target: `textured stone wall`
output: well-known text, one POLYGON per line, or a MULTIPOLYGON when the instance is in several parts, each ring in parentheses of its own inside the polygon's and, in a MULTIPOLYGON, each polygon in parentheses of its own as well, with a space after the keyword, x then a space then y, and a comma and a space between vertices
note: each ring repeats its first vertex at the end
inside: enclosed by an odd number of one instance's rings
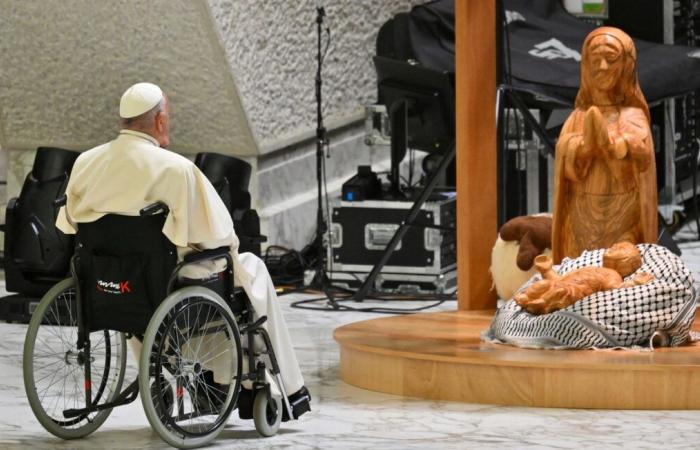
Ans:
MULTIPOLYGON (((316 65, 316 2, 312 0, 289 1, 283 0, 262 1, 248 0, 207 0, 230 66, 262 155, 258 162, 258 211, 270 243, 300 249, 312 239, 315 228, 316 206, 316 171, 315 142, 312 138, 316 126, 314 84, 316 65)), ((323 80, 324 114, 330 137, 330 158, 325 159, 330 197, 338 195, 341 184, 355 173, 358 164, 386 162, 389 151, 373 154, 363 143, 364 133, 362 124, 337 127, 363 115, 363 105, 376 101, 376 78, 372 60, 375 50, 376 36, 381 25, 395 14, 423 2, 414 0, 323 0, 327 14, 326 23, 331 29, 331 44, 324 65, 323 80)))
POLYGON ((119 96, 132 82, 151 81, 162 86, 171 95, 172 113, 172 149, 181 152, 215 151, 243 155, 257 154, 257 149, 235 87, 230 69, 204 0, 129 0, 107 1, 83 0, 0 0, 0 144, 3 148, 22 149, 48 145, 84 149, 111 139, 118 129, 117 115, 119 96))
MULTIPOLYGON (((285 0, 264 1, 254 0, 208 0, 246 109, 259 143, 263 149, 276 148, 278 143, 315 130, 315 113, 314 80, 316 68, 316 2, 312 0, 289 1, 285 0)), ((331 29, 331 43, 323 71, 325 115, 329 122, 361 113, 363 105, 376 100, 375 73, 371 57, 375 54, 375 39, 380 26, 397 12, 408 11, 412 5, 425 2, 413 0, 335 0, 319 2, 326 5, 326 23, 331 29)))

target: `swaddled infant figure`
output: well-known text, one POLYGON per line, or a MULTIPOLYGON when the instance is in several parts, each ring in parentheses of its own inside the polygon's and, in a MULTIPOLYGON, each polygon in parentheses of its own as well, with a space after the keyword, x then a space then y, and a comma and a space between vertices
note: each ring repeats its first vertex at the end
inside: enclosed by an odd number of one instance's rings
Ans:
POLYGON ((538 315, 551 313, 567 307, 584 298, 597 292, 646 284, 655 278, 646 272, 641 272, 627 281, 622 281, 628 276, 636 272, 641 266, 642 261, 640 252, 636 246, 629 242, 618 242, 606 250, 603 256, 603 267, 585 267, 560 276, 552 267, 552 258, 541 254, 535 258, 535 267, 541 274, 543 279, 534 283, 522 292, 514 296, 515 301, 523 308, 532 314, 538 315))

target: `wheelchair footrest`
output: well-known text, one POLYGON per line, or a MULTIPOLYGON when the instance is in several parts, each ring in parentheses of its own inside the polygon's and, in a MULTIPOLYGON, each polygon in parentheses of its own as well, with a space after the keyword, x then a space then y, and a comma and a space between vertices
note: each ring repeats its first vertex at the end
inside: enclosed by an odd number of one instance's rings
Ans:
MULTIPOLYGON (((302 415, 307 412, 311 411, 310 402, 311 399, 309 394, 305 387, 302 387, 302 389, 289 397, 289 402, 292 412, 293 418, 298 419, 302 415)), ((289 417, 286 408, 283 413, 283 421, 289 420, 289 417)))
POLYGON ((123 391, 117 396, 113 402, 110 402, 91 406, 79 409, 68 409, 63 411, 63 416, 68 419, 77 417, 89 414, 93 412, 112 408, 116 406, 121 406, 132 402, 138 397, 138 379, 133 382, 123 391))

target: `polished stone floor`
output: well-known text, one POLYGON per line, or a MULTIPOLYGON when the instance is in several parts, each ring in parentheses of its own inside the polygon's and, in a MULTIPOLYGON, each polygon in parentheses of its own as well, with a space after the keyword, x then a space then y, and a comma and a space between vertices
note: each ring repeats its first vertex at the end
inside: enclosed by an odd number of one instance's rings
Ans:
MULTIPOLYGON (((639 449, 700 448, 700 411, 604 411, 519 408, 417 400, 370 392, 347 385, 338 379, 338 348, 332 338, 332 332, 339 325, 378 316, 368 313, 305 311, 290 307, 292 302, 309 296, 294 294, 280 298, 307 384, 313 396, 313 410, 296 422, 284 424, 279 434, 271 438, 259 438, 251 421, 231 420, 219 438, 210 448, 225 449, 391 449, 535 449, 622 448, 639 449)), ((34 418, 25 397, 22 381, 21 356, 26 325, 0 323, 0 424, 0 449, 15 450, 56 448, 73 449, 169 449, 149 427, 139 401, 115 410, 101 429, 81 441, 65 441, 55 438, 43 429, 34 418)), ((700 280, 700 242, 683 243, 684 259, 700 280)), ((432 310, 449 310, 457 308, 455 302, 447 302, 432 310)), ((408 307, 417 303, 392 302, 391 306, 408 307)), ((369 302, 358 306, 367 306, 381 302, 369 302)))

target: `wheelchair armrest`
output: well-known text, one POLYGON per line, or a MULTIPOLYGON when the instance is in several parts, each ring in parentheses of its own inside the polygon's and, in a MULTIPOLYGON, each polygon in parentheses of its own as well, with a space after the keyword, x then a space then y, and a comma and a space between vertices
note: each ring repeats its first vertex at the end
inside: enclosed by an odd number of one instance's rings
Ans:
POLYGON ((205 260, 213 259, 230 256, 230 247, 227 246, 223 246, 215 249, 210 249, 202 251, 195 251, 191 252, 184 256, 183 262, 187 263, 193 263, 205 260))
POLYGON ((267 242, 267 236, 264 235, 252 236, 238 235, 239 239, 243 242, 247 243, 248 244, 257 244, 267 242))
POLYGON ((139 212, 139 216, 146 216, 155 215, 160 213, 169 214, 169 209, 167 205, 161 202, 156 202, 143 208, 139 212))
POLYGON ((55 199, 53 203, 55 207, 60 207, 66 205, 67 200, 67 196, 66 195, 62 195, 62 196, 55 199))

